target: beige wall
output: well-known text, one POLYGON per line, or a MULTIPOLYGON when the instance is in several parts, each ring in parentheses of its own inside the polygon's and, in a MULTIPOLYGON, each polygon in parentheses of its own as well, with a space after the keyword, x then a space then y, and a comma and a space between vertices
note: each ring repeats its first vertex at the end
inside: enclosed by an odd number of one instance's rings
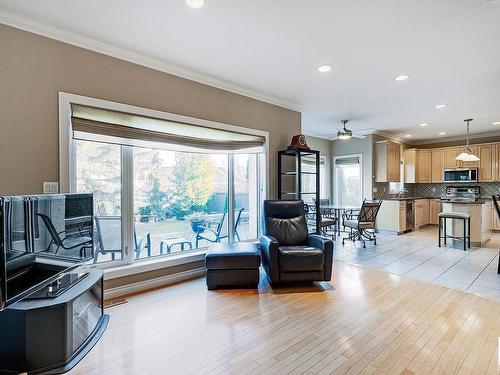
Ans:
POLYGON ((58 181, 58 92, 62 91, 179 114, 256 129, 270 131, 270 186, 271 196, 275 196, 276 184, 276 152, 288 145, 292 135, 300 133, 301 124, 300 113, 154 70, 3 25, 0 25, 0 131, 0 195, 38 193, 42 191, 42 181, 58 181))

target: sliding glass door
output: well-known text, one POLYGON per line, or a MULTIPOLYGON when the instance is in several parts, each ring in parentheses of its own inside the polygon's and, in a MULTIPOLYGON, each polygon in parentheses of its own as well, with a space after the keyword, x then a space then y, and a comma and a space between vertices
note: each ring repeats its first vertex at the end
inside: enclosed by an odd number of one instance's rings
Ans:
POLYGON ((362 155, 347 155, 334 157, 334 203, 339 206, 350 207, 357 207, 361 205, 363 199, 362 180, 362 155))

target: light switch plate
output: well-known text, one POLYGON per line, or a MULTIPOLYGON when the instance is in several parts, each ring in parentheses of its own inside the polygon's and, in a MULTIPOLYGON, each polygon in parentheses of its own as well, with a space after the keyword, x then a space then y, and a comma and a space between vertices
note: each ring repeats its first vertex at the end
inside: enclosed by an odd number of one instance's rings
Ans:
POLYGON ((57 194, 59 190, 58 182, 43 182, 43 193, 46 194, 57 194))

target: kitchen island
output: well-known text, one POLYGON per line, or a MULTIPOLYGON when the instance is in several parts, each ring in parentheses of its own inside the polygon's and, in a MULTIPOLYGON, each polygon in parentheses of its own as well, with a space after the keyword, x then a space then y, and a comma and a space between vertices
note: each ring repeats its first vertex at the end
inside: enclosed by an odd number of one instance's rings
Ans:
MULTIPOLYGON (((485 220, 489 215, 488 208, 485 204, 486 200, 466 201, 461 202, 441 200, 443 212, 455 212, 471 214, 470 227, 471 246, 481 246, 489 240, 491 236, 490 224, 485 220)), ((463 237, 463 221, 447 219, 447 228, 448 234, 459 237, 463 237)))

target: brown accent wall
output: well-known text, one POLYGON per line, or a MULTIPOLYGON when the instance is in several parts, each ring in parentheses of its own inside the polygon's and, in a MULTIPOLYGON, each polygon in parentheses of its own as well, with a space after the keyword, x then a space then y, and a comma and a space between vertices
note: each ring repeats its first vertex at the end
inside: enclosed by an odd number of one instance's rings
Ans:
POLYGON ((270 196, 276 196, 276 152, 288 145, 292 135, 300 133, 301 125, 300 113, 165 73, 10 27, 0 24, 0 195, 41 193, 43 181, 59 181, 58 152, 58 92, 62 91, 209 120, 269 131, 270 135, 270 196))

